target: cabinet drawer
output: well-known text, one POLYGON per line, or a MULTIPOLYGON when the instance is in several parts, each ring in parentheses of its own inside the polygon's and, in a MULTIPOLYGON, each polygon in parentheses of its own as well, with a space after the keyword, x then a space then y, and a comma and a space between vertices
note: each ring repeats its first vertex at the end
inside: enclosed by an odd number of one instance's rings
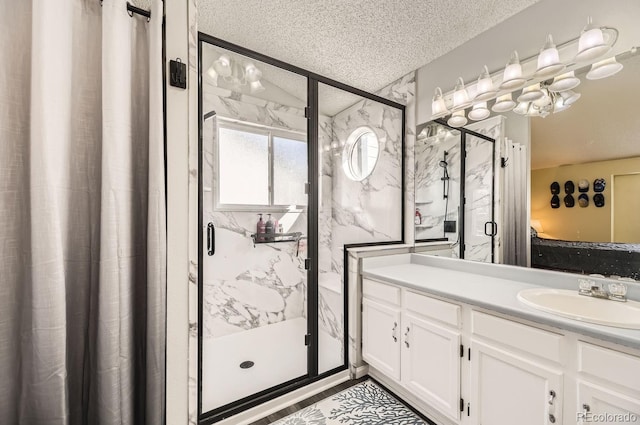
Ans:
POLYGON ((583 342, 578 342, 578 371, 628 388, 636 391, 640 391, 640 358, 624 353, 583 342))
POLYGON ((363 296, 369 298, 377 299, 391 304, 400 305, 400 289, 393 286, 368 279, 364 278, 363 281, 363 296))
POLYGON ((561 344, 563 336, 530 326, 521 324, 479 312, 473 310, 472 315, 472 331, 474 335, 478 335, 537 356, 560 363, 562 358, 561 353, 561 344))
POLYGON ((406 309, 419 315, 439 321, 458 328, 460 327, 461 307, 457 305, 419 294, 408 291, 405 291, 404 296, 403 305, 406 309))

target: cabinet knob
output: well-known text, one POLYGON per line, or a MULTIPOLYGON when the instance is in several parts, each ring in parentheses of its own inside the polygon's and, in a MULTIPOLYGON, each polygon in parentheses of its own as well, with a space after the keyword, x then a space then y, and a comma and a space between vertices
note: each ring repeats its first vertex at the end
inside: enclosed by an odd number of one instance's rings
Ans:
POLYGON ((394 325, 392 331, 392 338, 394 342, 397 342, 396 329, 397 331, 397 322, 394 322, 394 325))
POLYGON ((553 390, 552 389, 549 393, 549 397, 548 402, 549 405, 553 405, 555 397, 556 397, 556 392, 553 390))
POLYGON ((405 335, 404 333, 405 339, 405 344, 408 349, 410 346, 408 339, 408 335, 410 331, 410 329, 408 326, 406 329, 405 335))
POLYGON ((556 419, 554 415, 553 414, 549 414, 549 422, 551 423, 555 423, 556 421, 556 419))

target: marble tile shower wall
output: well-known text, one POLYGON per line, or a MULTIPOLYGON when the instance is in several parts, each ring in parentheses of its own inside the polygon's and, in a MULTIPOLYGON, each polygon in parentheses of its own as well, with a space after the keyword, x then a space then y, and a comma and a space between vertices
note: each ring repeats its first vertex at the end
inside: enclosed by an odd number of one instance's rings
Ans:
MULTIPOLYGON (((402 114, 399 110, 371 100, 362 100, 336 115, 333 120, 333 139, 342 146, 354 130, 362 126, 367 126, 373 129, 380 142, 380 152, 378 161, 371 175, 361 182, 352 181, 342 170, 342 156, 334 155, 332 163, 333 174, 332 213, 332 271, 342 277, 344 266, 344 244, 373 242, 398 241, 402 239, 402 164, 402 114)), ((393 100, 404 100, 413 93, 414 78, 412 74, 396 81, 378 93, 393 100)))
MULTIPOLYGON (((214 210, 213 190, 217 187, 214 170, 215 119, 222 117, 296 131, 306 131, 306 120, 303 110, 257 99, 246 95, 220 90, 219 95, 207 93, 204 100, 208 110, 216 111, 216 117, 205 124, 203 130, 203 223, 212 222, 216 229, 216 256, 204 256, 203 273, 203 338, 213 338, 286 320, 304 316, 306 312, 306 272, 303 261, 306 256, 306 240, 299 245, 295 243, 263 244, 254 245, 250 235, 256 232, 257 212, 221 211, 214 210)), ((287 231, 307 233, 307 211, 273 213, 281 223, 290 223, 287 231)))
POLYGON ((467 200, 465 215, 465 259, 486 262, 491 262, 492 252, 498 255, 501 242, 499 234, 494 237, 494 244, 492 248, 491 239, 485 235, 485 223, 493 219, 500 225, 501 198, 500 177, 501 173, 500 160, 504 130, 504 117, 499 116, 483 121, 476 126, 469 126, 473 131, 495 139, 495 144, 473 136, 467 136, 466 143, 467 156, 466 163, 465 189, 467 200), (494 195, 493 210, 496 216, 492 216, 491 199, 492 191, 494 195), (492 168, 492 161, 495 172, 495 177, 492 168), (495 162, 493 156, 495 149, 495 162))
POLYGON ((457 238, 457 232, 444 234, 445 206, 447 211, 446 220, 457 220, 460 201, 460 156, 461 150, 459 133, 442 138, 420 139, 416 141, 415 151, 416 165, 415 169, 416 207, 420 212, 422 219, 420 224, 416 224, 416 240, 420 240, 447 237, 454 242, 457 238), (449 183, 448 198, 444 199, 444 187, 442 179, 444 175, 444 168, 439 166, 439 162, 445 158, 445 150, 448 164, 449 183))

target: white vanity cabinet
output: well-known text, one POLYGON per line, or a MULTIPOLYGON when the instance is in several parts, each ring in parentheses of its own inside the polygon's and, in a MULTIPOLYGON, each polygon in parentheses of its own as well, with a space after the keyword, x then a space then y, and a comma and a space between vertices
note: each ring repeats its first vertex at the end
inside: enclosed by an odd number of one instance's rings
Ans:
POLYGON ((562 335, 554 333, 480 312, 472 311, 470 376, 471 384, 471 407, 474 411, 472 416, 474 424, 509 425, 516 424, 523 425, 562 424, 563 404, 563 370, 561 365, 562 359, 562 335))
POLYGON ((371 366, 403 386, 419 399, 455 420, 460 419, 460 394, 461 334, 458 329, 460 320, 460 307, 456 305, 364 278, 363 285, 362 324, 363 344, 362 349, 363 359, 371 366), (438 320, 430 317, 437 313, 438 320))
POLYGON ((585 342, 579 341, 577 347, 577 360, 578 378, 576 384, 577 388, 577 403, 576 410, 578 423, 598 422, 603 423, 628 423, 640 424, 640 358, 621 352, 585 342))
POLYGON ((363 303, 362 315, 363 319, 362 335, 363 341, 362 351, 363 359, 368 363, 394 379, 400 380, 400 321, 401 317, 399 308, 395 308, 376 301, 364 298, 363 303))
POLYGON ((401 375, 400 366, 401 353, 400 348, 401 319, 400 308, 400 289, 374 281, 364 280, 363 285, 362 320, 362 355, 364 360, 372 366, 394 379, 399 380, 401 375))

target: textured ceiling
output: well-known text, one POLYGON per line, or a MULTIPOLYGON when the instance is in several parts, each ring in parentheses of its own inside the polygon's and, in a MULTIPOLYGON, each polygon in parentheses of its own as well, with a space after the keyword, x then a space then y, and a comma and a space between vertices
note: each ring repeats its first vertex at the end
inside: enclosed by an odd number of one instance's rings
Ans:
POLYGON ((536 169, 629 157, 640 156, 640 144, 637 139, 640 132, 640 121, 637 116, 640 109, 640 77, 640 54, 621 61, 625 67, 617 75, 604 79, 591 81, 578 74, 583 83, 575 89, 583 95, 570 109, 544 118, 531 118, 531 168, 536 169))
POLYGON ((284 0, 260 1, 234 0, 198 0, 198 27, 200 31, 262 53, 367 91, 375 92, 396 79, 426 64, 536 2, 538 0, 441 0, 427 1, 405 0, 332 0, 320 1, 284 0))

